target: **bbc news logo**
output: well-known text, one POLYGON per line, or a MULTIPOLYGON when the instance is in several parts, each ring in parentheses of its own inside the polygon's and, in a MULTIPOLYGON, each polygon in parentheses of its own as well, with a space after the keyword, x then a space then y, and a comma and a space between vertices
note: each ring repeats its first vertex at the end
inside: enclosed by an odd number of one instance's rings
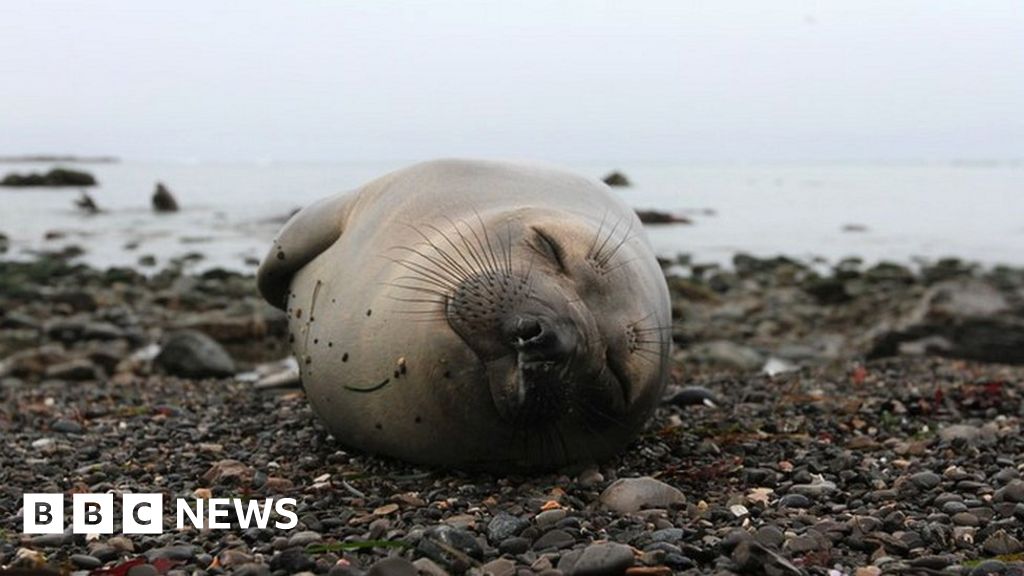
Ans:
MULTIPOLYGON (((199 529, 231 529, 233 519, 241 529, 274 527, 283 530, 292 529, 298 524, 295 498, 265 499, 211 498, 205 500, 196 498, 191 504, 187 499, 179 498, 175 502, 176 529, 181 530, 189 526, 199 529)), ((72 533, 77 534, 114 534, 116 511, 114 494, 73 494, 72 499, 72 533)), ((163 494, 126 494, 121 497, 120 515, 122 534, 161 534, 164 530, 163 494)), ((23 495, 23 533, 28 534, 61 534, 65 532, 64 495, 60 493, 30 493, 23 495)))

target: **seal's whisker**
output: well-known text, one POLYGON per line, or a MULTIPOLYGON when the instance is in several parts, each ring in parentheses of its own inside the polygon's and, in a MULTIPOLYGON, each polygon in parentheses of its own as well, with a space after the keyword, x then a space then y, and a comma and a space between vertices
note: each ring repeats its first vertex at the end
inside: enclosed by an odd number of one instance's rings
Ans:
POLYGON ((625 243, 633 237, 633 222, 631 219, 629 226, 619 241, 609 253, 601 258, 600 262, 601 266, 606 266, 611 259, 621 248, 625 243))
POLYGON ((432 294, 442 298, 447 297, 449 293, 440 291, 436 289, 426 287, 392 283, 384 283, 387 285, 397 288, 428 294, 432 294))
POLYGON ((454 268, 458 270, 463 277, 467 277, 472 274, 472 269, 467 269, 457 260, 449 254, 443 248, 438 245, 418 228, 418 227, 407 224, 410 228, 423 238, 426 243, 438 254, 443 258, 454 268))
POLYGON ((596 261, 600 262, 603 257, 603 252, 608 243, 614 236, 618 228, 622 221, 622 218, 618 218, 615 223, 605 238, 597 249, 593 256, 596 261))
POLYGON ((422 253, 414 248, 402 246, 396 246, 395 250, 404 250, 415 254, 423 258, 432 264, 433 264, 448 275, 457 282, 461 281, 463 278, 459 273, 450 269, 445 265, 437 261, 437 259, 422 253))
POLYGON ((446 221, 451 225, 461 240, 464 247, 476 264, 475 270, 482 272, 486 270, 487 268, 479 254, 457 224, 449 218, 445 217, 446 221))
MULTIPOLYGON (((419 276, 412 276, 405 275, 394 278, 397 281, 408 281, 423 282, 434 286, 446 293, 449 294, 458 287, 457 286, 447 283, 437 281, 432 279, 419 276)), ((385 285, 390 285, 386 281, 381 283, 385 285)))
POLYGON ((447 284, 452 284, 452 280, 441 275, 426 267, 421 264, 402 259, 393 259, 392 262, 424 277, 433 279, 435 281, 447 284))
MULTIPOLYGON (((466 277, 470 276, 478 270, 452 239, 442 230, 432 224, 427 224, 426 226, 441 236, 455 251, 465 264, 466 270, 466 277)), ((447 220, 450 224, 451 220, 447 220)))
POLYGON ((599 240, 607 219, 608 211, 606 210, 603 215, 600 224, 592 242, 592 243, 587 252, 587 257, 591 257, 595 254, 595 249, 599 240))
POLYGON ((434 257, 422 254, 423 257, 457 277, 465 277, 469 275, 459 267, 457 262, 453 265, 449 260, 450 257, 445 253, 438 253, 437 248, 428 242, 419 242, 413 245, 419 247, 428 248, 435 251, 441 257, 440 261, 435 261, 434 257))
POLYGON ((490 235, 488 231, 485 223, 477 210, 474 209, 473 211, 479 223, 484 236, 489 254, 493 265, 493 272, 498 275, 500 266, 497 256, 490 239, 490 235))
POLYGON ((606 273, 610 273, 637 260, 636 258, 630 258, 606 270, 606 273))

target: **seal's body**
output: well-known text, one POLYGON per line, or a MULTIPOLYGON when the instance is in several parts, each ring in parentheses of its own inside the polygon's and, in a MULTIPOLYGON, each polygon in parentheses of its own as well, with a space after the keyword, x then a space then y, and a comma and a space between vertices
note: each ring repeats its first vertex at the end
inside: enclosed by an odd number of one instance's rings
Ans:
POLYGON ((508 163, 450 160, 420 164, 385 176, 353 192, 326 199, 303 209, 288 222, 260 267, 258 281, 263 296, 289 314, 291 337, 311 406, 332 433, 349 446, 422 464, 496 470, 550 468, 605 459, 623 448, 640 429, 661 396, 668 376, 670 307, 664 278, 635 214, 599 182, 552 169, 508 163))

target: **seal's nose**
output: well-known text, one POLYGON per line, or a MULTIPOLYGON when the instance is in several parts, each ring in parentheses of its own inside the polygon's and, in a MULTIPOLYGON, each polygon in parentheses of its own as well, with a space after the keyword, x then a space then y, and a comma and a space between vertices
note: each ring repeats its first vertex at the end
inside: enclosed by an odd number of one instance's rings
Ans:
POLYGON ((566 329, 559 323, 543 317, 513 315, 505 324, 503 328, 504 336, 511 347, 517 351, 524 361, 548 361, 557 360, 568 355, 572 347, 572 332, 566 329))

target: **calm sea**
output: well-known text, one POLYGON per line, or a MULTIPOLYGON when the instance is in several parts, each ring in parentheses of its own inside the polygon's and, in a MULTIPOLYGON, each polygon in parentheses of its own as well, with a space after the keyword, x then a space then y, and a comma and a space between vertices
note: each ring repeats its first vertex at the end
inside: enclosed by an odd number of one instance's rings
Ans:
MULTIPOLYGON (((691 254, 695 261, 727 263, 738 250, 764 256, 781 254, 830 262, 849 256, 902 262, 956 256, 985 263, 1024 265, 1024 164, 979 164, 681 165, 567 166, 581 173, 599 177, 611 169, 622 169, 635 185, 614 190, 633 206, 680 213, 694 220, 692 225, 648 226, 648 235, 660 255, 691 254)), ((78 243, 87 250, 84 260, 95 265, 134 265, 142 255, 155 255, 158 264, 193 251, 206 255, 197 268, 217 266, 246 270, 261 256, 287 213, 316 199, 357 186, 402 164, 254 163, 153 163, 127 161, 119 163, 78 165, 96 175, 101 184, 89 191, 104 212, 90 217, 75 210, 76 189, 0 189, 0 231, 11 238, 10 256, 23 257, 34 251, 78 243), (150 196, 157 181, 165 183, 177 197, 183 211, 172 215, 154 215, 150 208, 150 196), (63 232, 64 238, 45 240, 50 231, 63 232)), ((0 164, 0 172, 47 170, 48 164, 0 164)))

